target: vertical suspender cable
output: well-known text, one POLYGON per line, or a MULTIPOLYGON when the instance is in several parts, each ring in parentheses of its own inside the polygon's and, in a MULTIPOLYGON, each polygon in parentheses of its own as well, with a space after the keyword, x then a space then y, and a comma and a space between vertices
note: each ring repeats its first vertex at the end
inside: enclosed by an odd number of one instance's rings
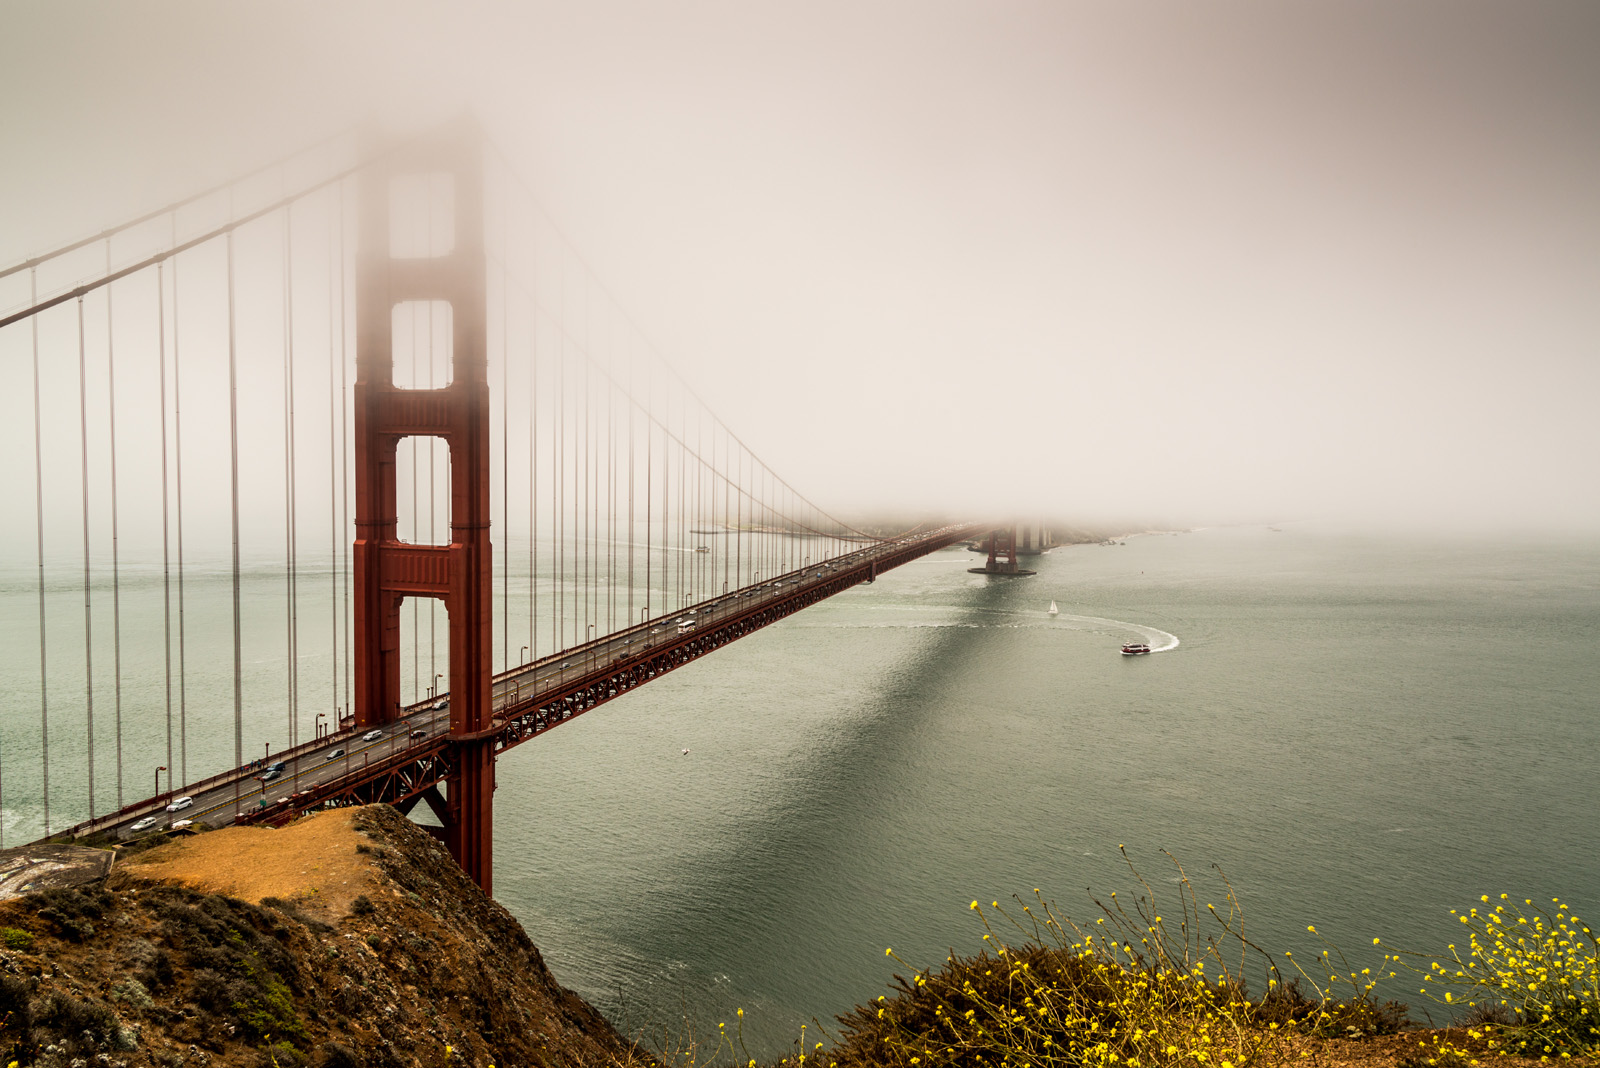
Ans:
POLYGON ((509 563, 510 559, 509 532, 510 527, 509 516, 509 367, 508 318, 509 292, 506 268, 502 262, 501 298, 502 302, 501 345, 502 379, 502 407, 501 426, 502 448, 502 554, 504 561, 501 599, 503 618, 501 632, 502 656, 502 671, 509 666, 509 563))
POLYGON ((78 349, 78 364, 80 383, 80 408, 81 478, 83 517, 85 661, 85 700, 87 763, 87 783, 89 814, 92 819, 95 815, 93 692, 92 627, 88 466, 86 393, 86 364, 83 297, 79 296, 77 300, 78 349))
MULTIPOLYGON (((429 476, 429 521, 428 542, 432 543, 436 541, 435 522, 435 455, 434 450, 436 438, 430 434, 428 442, 429 476)), ((435 386, 434 361, 434 300, 427 301, 427 357, 428 389, 432 390, 435 386)), ((433 257, 433 188, 434 180, 430 175, 426 200, 427 252, 429 257, 433 257)), ((431 597, 426 599, 430 607, 430 628, 429 693, 435 681, 434 614, 436 599, 431 597)), ((421 597, 413 600, 414 612, 420 609, 421 597)), ((415 693, 414 684, 414 700, 422 694, 415 693)), ((421 385, 414 380, 413 386, 421 385)), ((420 633, 415 640, 420 640, 420 633)))
POLYGON ((652 578, 653 536, 653 490, 654 428, 648 416, 652 412, 653 400, 653 365, 647 371, 645 411, 647 415, 644 426, 645 436, 645 498, 646 502, 645 543, 645 571, 644 592, 645 602, 642 608, 642 615, 648 616, 653 598, 652 578))
POLYGON ((617 562, 616 541, 616 521, 619 510, 616 497, 619 485, 616 452, 617 436, 615 424, 616 403, 615 380, 609 372, 614 363, 615 331, 608 331, 608 371, 606 387, 607 405, 606 423, 608 438, 607 456, 608 464, 608 631, 615 631, 617 627, 616 615, 618 604, 616 573, 617 562))
MULTIPOLYGON (((411 600, 411 700, 419 700, 418 683, 422 668, 422 599, 415 595, 411 600)), ((420 542, 422 524, 419 520, 418 487, 422 485, 418 478, 418 444, 414 434, 411 438, 411 541, 420 542)), ((416 304, 411 306, 411 389, 417 389, 422 383, 416 369, 416 304)), ((429 314, 427 345, 434 345, 434 322, 429 314)), ((428 228, 432 231, 432 218, 428 228)))
POLYGON ((528 455, 529 463, 529 528, 530 532, 529 551, 529 662, 537 661, 539 655, 536 641, 537 577, 537 474, 535 445, 538 424, 537 391, 538 345, 538 309, 536 301, 532 301, 529 308, 530 318, 529 393, 528 397, 529 419, 528 455))
POLYGON ((594 455, 593 424, 594 420, 592 380, 593 358, 588 279, 586 275, 584 290, 583 384, 582 407, 582 491, 581 512, 583 521, 581 535, 582 587, 585 625, 581 637, 584 642, 588 640, 596 608, 593 577, 595 561, 592 545, 593 531, 591 512, 595 503, 591 480, 598 469, 598 457, 594 455))
MULTIPOLYGON (((436 483, 436 452, 437 436, 428 435, 429 485, 429 520, 428 543, 437 544, 436 517, 437 488, 436 483)), ((428 374, 428 387, 431 392, 436 386, 434 301, 429 301, 427 318, 428 340, 427 358, 428 374)), ((436 676, 436 610, 439 599, 429 596, 430 621, 429 692, 436 692, 433 688, 438 680, 436 676)), ((429 200, 429 251, 432 252, 432 196, 429 200)))
POLYGON ((350 609, 352 574, 349 557, 351 548, 349 513, 349 446, 348 361, 347 354, 348 330, 346 317, 347 277, 345 202, 346 198, 345 187, 342 181, 338 187, 338 216, 339 244, 338 248, 339 328, 341 454, 340 493, 344 591, 345 659, 343 708, 346 715, 353 715, 352 700, 352 638, 353 614, 350 609))
POLYGON ((673 602, 670 594, 672 577, 669 534, 671 477, 670 452, 670 393, 663 401, 662 434, 662 520, 661 540, 662 546, 661 572, 662 584, 662 596, 657 611, 670 613, 673 609, 673 602))
POLYGON ((597 610, 597 619, 604 619, 607 634, 614 628, 614 556, 612 549, 614 538, 614 517, 615 513, 611 416, 612 412, 612 399, 609 373, 611 358, 609 336, 607 342, 607 376, 601 387, 605 405, 603 418, 597 428, 598 448, 603 450, 603 458, 597 478, 597 485, 603 477, 605 510, 603 523, 598 526, 597 538, 605 537, 605 582, 602 599, 603 613, 597 610))
POLYGON ((289 745, 293 747, 298 741, 297 687, 298 679, 296 591, 296 526, 293 329, 292 264, 292 205, 284 210, 283 252, 284 428, 286 608, 286 703, 289 745))
MULTIPOLYGON (((634 428, 637 419, 632 404, 625 406, 628 419, 626 443, 628 453, 627 477, 628 512, 626 529, 627 547, 627 584, 628 588, 626 624, 630 627, 634 622, 634 554, 635 538, 634 515, 634 475, 635 459, 634 428)), ((627 391, 629 398, 633 397, 633 373, 634 365, 630 349, 628 361, 628 382, 627 391)))
POLYGON ((563 620, 566 582, 565 577, 564 436, 566 339, 564 327, 564 302, 561 321, 557 323, 555 363, 556 380, 553 396, 552 443, 553 465, 552 490, 553 574, 552 618, 553 652, 565 649, 565 629, 563 620))
MULTIPOLYGON (((703 458, 703 422, 700 417, 700 410, 697 406, 696 415, 696 496, 694 518, 695 523, 703 523, 705 514, 704 499, 705 482, 704 477, 705 462, 703 458)), ((707 581, 706 560, 697 552, 694 558, 696 565, 697 601, 703 597, 707 581)))
MULTIPOLYGON (((122 685, 120 647, 120 604, 118 504, 117 485, 113 310, 112 305, 113 287, 107 286, 108 429, 109 432, 111 527, 113 594, 114 711, 115 733, 117 756, 116 792, 118 810, 123 804, 122 685)), ((107 273, 110 274, 110 242, 108 237, 106 245, 107 255, 107 273)))
POLYGON ((337 426, 335 367, 338 347, 334 337, 339 325, 334 313, 334 288, 342 276, 335 259, 337 245, 331 232, 337 216, 330 209, 329 224, 327 310, 328 328, 328 371, 330 547, 329 566, 330 582, 330 636, 332 644, 331 673, 332 728, 338 730, 339 708, 339 661, 340 651, 338 542, 339 538, 338 513, 337 426))
MULTIPOLYGON (((32 335, 32 374, 34 409, 38 587, 39 611, 40 698, 40 720, 43 823, 45 836, 50 833, 49 804, 49 754, 46 605, 44 557, 44 506, 42 488, 42 441, 38 344, 38 317, 30 319, 32 335)), ((37 303, 36 267, 30 269, 30 303, 37 303)))
MULTIPOLYGON (((185 585, 184 581, 183 496, 181 429, 181 374, 180 367, 179 260, 173 258, 173 311, 173 389, 176 546, 178 578, 179 746, 178 766, 180 781, 187 782, 186 660, 185 585)), ((173 765, 169 760, 169 788, 173 765)))
POLYGON ((164 668, 166 717, 166 768, 173 768, 173 714, 172 626, 169 539, 170 508, 169 499, 169 464, 168 453, 165 318, 165 292, 164 263, 157 263, 158 298, 158 376, 159 380, 162 484, 164 668))
POLYGON ((230 229, 227 238, 229 415, 230 433, 231 561, 232 583, 234 686, 234 739, 235 743, 234 766, 242 765, 242 637, 241 614, 239 494, 238 405, 237 361, 233 239, 233 233, 230 229))
POLYGON ((722 433, 722 446, 723 452, 721 466, 724 481, 722 518, 723 534, 720 544, 723 568, 723 588, 725 593, 729 587, 729 563, 730 555, 728 551, 727 535, 729 528, 729 498, 732 487, 728 483, 729 476, 728 471, 729 460, 727 434, 722 433))
POLYGON ((689 396, 685 389, 682 393, 680 404, 679 447, 680 467, 679 497, 680 511, 678 524, 680 573, 679 607, 686 607, 691 601, 693 593, 695 557, 689 555, 692 551, 688 531, 691 521, 690 515, 694 502, 693 488, 689 480, 688 409, 689 396))

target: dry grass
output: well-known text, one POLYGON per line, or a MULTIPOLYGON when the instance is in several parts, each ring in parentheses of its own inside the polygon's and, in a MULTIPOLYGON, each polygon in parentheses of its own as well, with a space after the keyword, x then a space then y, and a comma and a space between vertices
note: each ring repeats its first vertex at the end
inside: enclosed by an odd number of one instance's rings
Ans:
POLYGON ((347 808, 327 811, 277 829, 248 826, 228 827, 174 841, 130 858, 117 869, 124 878, 179 884, 202 893, 219 894, 256 904, 268 898, 282 899, 327 921, 348 915, 353 899, 377 887, 369 856, 358 854, 356 845, 364 840, 353 824, 359 809, 347 808))

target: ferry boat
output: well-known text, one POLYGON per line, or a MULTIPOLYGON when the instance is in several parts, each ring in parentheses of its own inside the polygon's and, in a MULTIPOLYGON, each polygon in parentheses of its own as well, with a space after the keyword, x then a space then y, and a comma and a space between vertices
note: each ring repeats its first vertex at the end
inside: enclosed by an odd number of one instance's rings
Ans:
POLYGON ((1148 654, 1152 652, 1150 645, 1148 643, 1140 641, 1141 642, 1129 642, 1124 644, 1121 649, 1121 654, 1125 656, 1131 656, 1148 654))

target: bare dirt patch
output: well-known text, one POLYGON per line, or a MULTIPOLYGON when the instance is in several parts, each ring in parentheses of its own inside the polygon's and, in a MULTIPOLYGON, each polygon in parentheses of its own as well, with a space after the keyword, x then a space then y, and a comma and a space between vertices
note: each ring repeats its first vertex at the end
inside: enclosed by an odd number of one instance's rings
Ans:
POLYGON ((279 898, 333 917, 347 915, 353 898, 376 887, 370 856, 356 850, 367 839, 352 826, 358 809, 330 810, 277 829, 245 826, 228 827, 178 840, 129 859, 117 867, 125 876, 154 881, 173 882, 203 893, 224 895, 259 905, 265 898, 279 898))

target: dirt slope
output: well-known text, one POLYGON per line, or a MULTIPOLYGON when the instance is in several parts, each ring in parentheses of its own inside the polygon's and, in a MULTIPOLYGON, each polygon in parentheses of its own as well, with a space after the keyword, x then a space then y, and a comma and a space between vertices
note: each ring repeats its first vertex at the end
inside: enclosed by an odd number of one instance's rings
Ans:
POLYGON ((65 1068, 123 1068, 232 1065, 400 1068, 404 1066, 614 1065, 642 1060, 593 1008, 556 983, 518 922, 470 883, 441 846, 386 806, 323 813, 280 830, 229 828, 171 843, 119 863, 104 886, 49 890, 0 904, 0 1060, 65 1068))

